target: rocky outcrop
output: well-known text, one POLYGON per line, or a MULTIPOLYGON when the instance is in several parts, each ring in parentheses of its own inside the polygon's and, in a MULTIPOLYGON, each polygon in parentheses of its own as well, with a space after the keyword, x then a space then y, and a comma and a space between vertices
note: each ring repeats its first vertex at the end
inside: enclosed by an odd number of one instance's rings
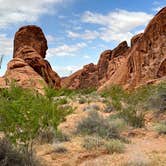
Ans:
POLYGON ((131 42, 131 47, 133 47, 133 46, 139 39, 143 34, 144 33, 139 33, 141 34, 138 34, 132 37, 131 42))
POLYGON ((62 87, 68 88, 71 89, 81 89, 93 87, 97 87, 98 85, 98 75, 97 66, 92 63, 87 65, 86 65, 80 70, 68 77, 64 77, 66 78, 62 79, 61 83, 62 87))
POLYGON ((129 49, 129 48, 126 41, 125 41, 121 43, 114 49, 112 50, 107 50, 105 51, 101 54, 98 62, 96 66, 92 63, 88 65, 85 65, 82 69, 68 77, 66 77, 63 79, 62 80, 62 87, 73 89, 84 88, 88 88, 99 87, 109 79, 110 75, 114 73, 120 65, 121 61, 120 59, 123 59, 129 49))
POLYGON ((151 80, 157 80, 161 78, 166 76, 165 68, 166 50, 166 8, 163 8, 150 22, 146 28, 143 34, 139 35, 135 38, 136 40, 132 39, 132 46, 129 51, 127 56, 123 62, 116 71, 109 79, 100 89, 102 89, 113 84, 119 84, 126 88, 130 88, 128 89, 134 88, 147 83, 151 80))
POLYGON ((8 63, 8 67, 3 79, 0 84, 4 86, 10 85, 12 81, 14 81, 19 85, 25 87, 33 87, 38 90, 40 91, 44 88, 43 87, 48 85, 53 87, 56 88, 60 88, 60 82, 61 80, 57 73, 53 71, 48 61, 44 59, 46 55, 47 45, 47 41, 42 31, 39 27, 35 26, 26 26, 19 29, 15 36, 14 43, 14 48, 13 59, 8 63))
POLYGON ((128 46, 126 41, 124 41, 118 45, 115 49, 111 50, 107 50, 102 53, 99 60, 98 64, 94 67, 90 65, 88 69, 84 72, 85 68, 82 69, 70 76, 62 80, 68 83, 66 87, 70 88, 72 84, 72 88, 91 87, 95 85, 101 90, 102 89, 113 84, 119 84, 126 88, 131 89, 150 82, 153 82, 166 77, 166 6, 152 19, 143 33, 134 36, 131 40, 131 47, 128 46), (77 78, 77 84, 73 84, 76 80, 72 78, 77 78), (93 72, 91 72, 91 67, 93 68, 93 72), (84 84, 84 86, 81 85, 84 84))
POLYGON ((112 51, 111 50, 107 50, 103 52, 100 56, 100 58, 97 65, 98 72, 98 76, 99 80, 104 79, 102 78, 106 77, 107 72, 109 65, 109 61, 111 60, 112 56, 112 51))
POLYGON ((41 28, 37 27, 38 26, 34 26, 28 25, 30 26, 26 26, 22 27, 16 32, 14 40, 14 47, 13 58, 17 57, 18 54, 17 53, 18 49, 23 48, 21 47, 27 46, 31 47, 43 58, 45 58, 46 52, 47 48, 48 49, 47 45, 47 41, 45 37, 43 32, 42 32, 41 28))

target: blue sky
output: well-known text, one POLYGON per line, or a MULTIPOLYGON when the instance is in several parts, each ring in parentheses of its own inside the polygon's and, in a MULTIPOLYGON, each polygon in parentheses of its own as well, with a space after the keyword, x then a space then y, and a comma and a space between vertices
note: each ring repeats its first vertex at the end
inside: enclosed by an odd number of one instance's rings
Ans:
POLYGON ((0 55, 4 55, 2 66, 0 70, 0 76, 2 76, 5 72, 7 64, 12 58, 14 33, 23 25, 34 24, 40 26, 43 30, 48 41, 47 59, 51 64, 53 68, 60 76, 64 76, 68 75, 82 67, 84 65, 92 62, 96 64, 101 52, 107 49, 113 49, 116 45, 122 41, 127 40, 130 45, 130 38, 134 35, 143 31, 146 25, 151 19, 162 7, 166 6, 166 0, 141 0, 137 1, 129 0, 13 0, 0 0, 0 55))

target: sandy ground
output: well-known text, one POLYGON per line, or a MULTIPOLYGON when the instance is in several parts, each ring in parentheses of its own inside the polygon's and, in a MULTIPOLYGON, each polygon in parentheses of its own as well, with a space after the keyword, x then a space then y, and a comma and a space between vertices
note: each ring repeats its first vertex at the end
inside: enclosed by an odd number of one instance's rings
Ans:
MULTIPOLYGON (((36 147, 37 156, 38 156, 49 166, 123 166, 123 164, 129 161, 138 161, 138 162, 142 161, 150 166, 166 166, 166 136, 162 135, 163 136, 159 135, 151 129, 151 125, 152 115, 149 115, 146 119, 146 127, 142 129, 132 129, 125 132, 124 135, 129 139, 131 143, 125 145, 125 152, 121 154, 116 154, 116 153, 109 155, 105 153, 105 152, 101 150, 89 151, 82 147, 83 138, 79 136, 76 136, 72 134, 76 127, 76 125, 83 117, 87 116, 87 112, 83 111, 82 112, 83 108, 87 106, 87 104, 83 104, 73 103, 73 106, 78 108, 73 113, 67 117, 64 123, 60 124, 59 129, 68 134, 71 135, 71 141, 62 143, 65 148, 67 148, 67 153, 55 153, 53 145, 43 145, 36 147)), ((102 110, 104 107, 103 103, 96 103, 102 110)), ((102 112, 103 116, 107 116, 111 114, 102 112)))

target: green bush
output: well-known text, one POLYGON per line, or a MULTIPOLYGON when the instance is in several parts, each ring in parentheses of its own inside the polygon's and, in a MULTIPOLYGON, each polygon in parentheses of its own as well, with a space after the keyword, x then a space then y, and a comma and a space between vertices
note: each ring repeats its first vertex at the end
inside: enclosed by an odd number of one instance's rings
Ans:
POLYGON ((70 141, 70 139, 69 135, 66 134, 59 130, 58 129, 55 133, 54 141, 57 142, 65 142, 70 141))
POLYGON ((156 123, 155 130, 160 134, 166 134, 166 121, 162 121, 164 122, 161 122, 157 124, 156 123))
POLYGON ((145 113, 141 111, 137 111, 134 107, 128 107, 130 108, 125 109, 119 113, 119 116, 124 119, 126 123, 134 127, 139 128, 144 127, 145 123, 145 118, 144 120, 145 114, 145 113))
POLYGON ((84 104, 88 101, 83 97, 81 97, 79 100, 79 104, 84 104))
POLYGON ((88 116, 78 123, 77 127, 77 131, 75 132, 83 134, 94 135, 94 134, 100 136, 100 137, 108 139, 113 138, 120 138, 119 131, 119 130, 116 125, 113 124, 115 123, 110 123, 109 120, 106 119, 101 116, 98 112, 94 111, 90 111, 88 114, 88 116))
POLYGON ((123 89, 123 88, 118 85, 114 85, 110 86, 111 87, 105 89, 101 92, 101 96, 106 98, 110 97, 108 98, 111 98, 112 102, 111 103, 113 107, 117 110, 121 110, 122 108, 122 106, 121 101, 125 98, 127 94, 123 89))
POLYGON ((113 139, 111 140, 104 145, 105 149, 107 152, 108 153, 110 154, 115 153, 120 153, 124 152, 125 147, 123 143, 119 140, 115 140, 113 139))
POLYGON ((33 154, 30 154, 30 152, 22 151, 16 149, 9 143, 10 142, 4 139, 0 139, 0 165, 3 166, 40 166, 41 164, 34 156, 33 154))
POLYGON ((87 149, 88 150, 90 150, 95 149, 95 150, 99 148, 104 145, 105 142, 102 138, 95 135, 93 136, 86 136, 84 139, 83 143, 83 147, 87 149))
POLYGON ((52 95, 45 96, 35 93, 32 91, 27 90, 16 86, 11 86, 11 88, 2 90, 0 94, 0 130, 4 132, 7 138, 13 143, 27 146, 28 144, 33 142, 34 138, 40 133, 38 132, 46 130, 49 128, 54 128, 52 129, 56 130, 59 123, 63 121, 65 116, 71 112, 71 110, 64 110, 58 109, 59 103, 57 102, 53 102, 52 98, 50 96, 52 95))
POLYGON ((155 87, 155 93, 153 93, 149 99, 148 104, 149 108, 153 110, 155 110, 159 112, 163 112, 166 111, 166 83, 162 83, 158 85, 155 87))

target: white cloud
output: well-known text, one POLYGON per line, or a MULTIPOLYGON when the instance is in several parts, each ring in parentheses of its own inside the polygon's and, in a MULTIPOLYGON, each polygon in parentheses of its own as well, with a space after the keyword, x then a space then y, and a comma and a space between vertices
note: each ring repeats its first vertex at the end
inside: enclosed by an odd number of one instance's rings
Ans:
POLYGON ((92 58, 88 55, 84 55, 85 60, 86 59, 89 59, 92 58))
POLYGON ((13 50, 13 39, 11 38, 9 38, 5 35, 7 34, 0 34, 0 55, 11 55, 13 50))
POLYGON ((75 72, 82 68, 81 64, 80 66, 74 65, 69 66, 71 65, 67 66, 54 66, 53 69, 61 76, 66 76, 70 75, 75 72))
POLYGON ((83 16, 82 15, 82 19, 84 22, 96 24, 103 25, 107 27, 108 27, 114 31, 119 31, 124 32, 129 31, 138 26, 146 24, 152 17, 153 16, 144 12, 132 12, 124 10, 118 9, 116 11, 108 13, 107 15, 104 15, 96 13, 88 12, 90 11, 85 12, 83 16))
POLYGON ((62 3, 68 0, 13 0, 15 1, 7 0, 0 0, 0 28, 3 28, 11 24, 14 24, 24 22, 32 22, 37 21, 40 15, 53 12, 53 6, 62 3))
POLYGON ((86 40, 91 40, 95 39, 99 36, 99 32, 95 31, 85 30, 84 34, 83 32, 82 34, 70 31, 66 32, 68 33, 68 37, 73 38, 80 38, 86 40))
POLYGON ((86 43, 78 43, 74 45, 67 45, 65 44, 55 48, 50 48, 47 53, 47 57, 58 56, 74 56, 76 55, 78 51, 87 46, 86 43))
POLYGON ((86 23, 95 24, 100 26, 99 31, 99 35, 96 35, 101 39, 108 42, 109 41, 117 41, 128 40, 128 42, 133 35, 132 32, 136 27, 142 26, 147 24, 153 16, 153 15, 145 13, 146 12, 132 12, 124 10, 118 9, 105 15, 99 13, 95 13, 88 11, 85 12, 82 16, 82 21, 86 23))

